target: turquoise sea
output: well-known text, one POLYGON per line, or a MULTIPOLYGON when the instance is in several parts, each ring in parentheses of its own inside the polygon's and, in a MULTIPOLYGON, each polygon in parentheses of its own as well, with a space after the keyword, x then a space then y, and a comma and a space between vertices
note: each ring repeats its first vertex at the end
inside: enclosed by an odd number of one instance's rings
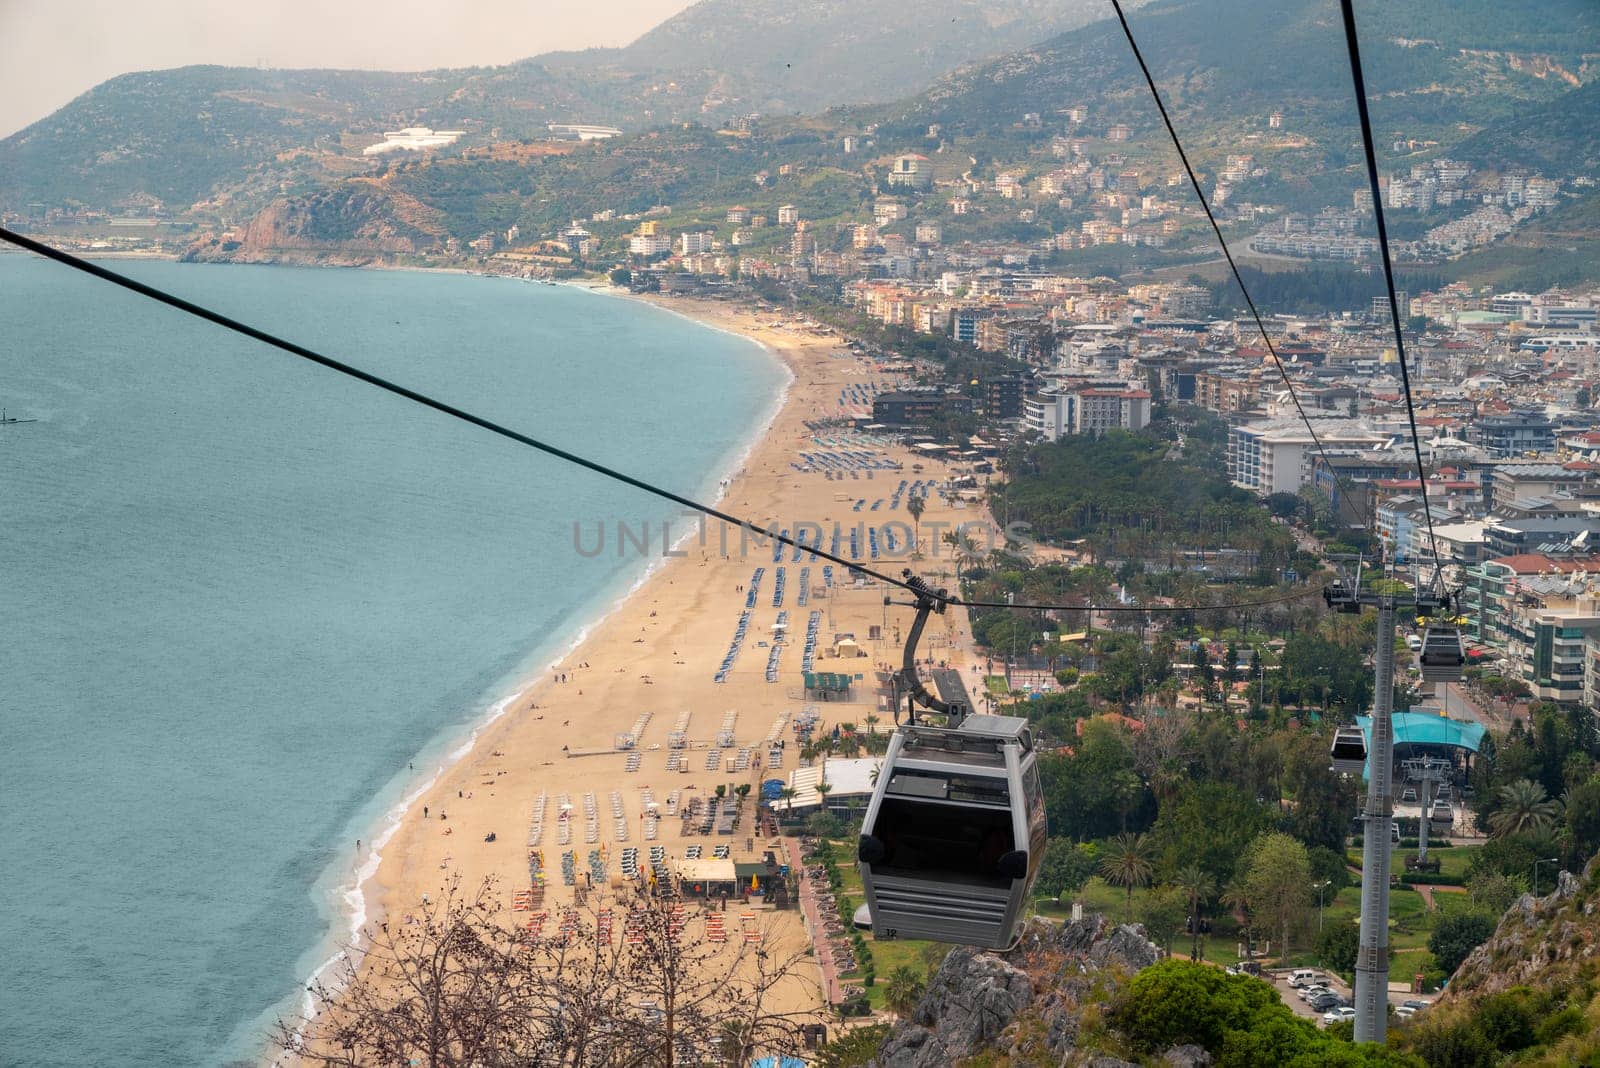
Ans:
MULTIPOLYGON (((357 852, 517 682, 535 674, 643 575, 647 560, 575 552, 573 522, 663 520, 677 509, 43 260, 0 255, 0 407, 32 422, 0 427, 0 1014, 0 1063, 38 1065, 208 1065, 259 1058, 268 1024, 299 1007, 298 991, 344 933, 357 852)), ((676 490, 709 496, 771 414, 788 376, 756 345, 644 305, 564 287, 459 275, 119 261, 112 267, 676 490)))

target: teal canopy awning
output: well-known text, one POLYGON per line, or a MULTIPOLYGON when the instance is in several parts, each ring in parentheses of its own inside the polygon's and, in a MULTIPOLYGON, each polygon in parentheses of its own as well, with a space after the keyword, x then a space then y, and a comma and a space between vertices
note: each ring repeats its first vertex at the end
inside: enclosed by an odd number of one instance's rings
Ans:
MULTIPOLYGON (((1486 730, 1482 725, 1473 721, 1447 718, 1434 712, 1409 711, 1393 713, 1392 718, 1395 745, 1425 745, 1458 748, 1476 754, 1486 730)), ((1372 747, 1371 734, 1373 719, 1369 716, 1356 716, 1356 723, 1365 736, 1369 755, 1372 747)))
MULTIPOLYGON (((1431 712, 1410 711, 1392 714, 1395 744, 1451 746, 1477 753, 1486 728, 1473 721, 1447 718, 1431 712)), ((1371 716, 1357 716, 1356 722, 1366 736, 1370 750, 1371 738, 1371 716)))

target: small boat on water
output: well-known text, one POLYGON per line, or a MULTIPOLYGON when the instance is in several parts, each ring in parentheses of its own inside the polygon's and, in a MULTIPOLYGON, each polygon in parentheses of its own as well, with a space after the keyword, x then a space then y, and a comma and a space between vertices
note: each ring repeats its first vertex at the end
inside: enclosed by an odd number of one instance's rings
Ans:
POLYGON ((9 417, 6 413, 5 409, 0 409, 0 426, 37 422, 37 419, 9 417))

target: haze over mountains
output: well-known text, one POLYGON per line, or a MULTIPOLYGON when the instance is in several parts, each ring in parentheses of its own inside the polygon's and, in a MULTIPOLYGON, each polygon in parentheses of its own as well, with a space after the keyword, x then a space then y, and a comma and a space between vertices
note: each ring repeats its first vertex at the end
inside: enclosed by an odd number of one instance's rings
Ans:
MULTIPOLYGON (((703 0, 625 48, 550 54, 507 66, 410 74, 195 67, 116 78, 0 144, 0 208, 29 213, 73 205, 114 212, 164 210, 242 225, 268 207, 264 232, 373 240, 375 250, 416 251, 515 225, 533 235, 600 210, 637 211, 661 203, 714 205, 749 196, 751 176, 787 163, 812 169, 786 194, 813 220, 838 215, 864 194, 862 167, 887 152, 928 151, 955 178, 970 157, 981 170, 1022 161, 1067 128, 1066 108, 1086 105, 1092 137, 1116 122, 1131 127, 1130 151, 1171 152, 1120 29, 1100 1, 936 0, 909 14, 889 1, 703 0), (465 130, 461 143, 424 161, 408 157, 376 162, 360 153, 385 130, 407 125, 465 130), (561 156, 507 145, 545 138, 547 122, 616 123, 626 136, 561 156), (717 127, 755 113, 763 119, 740 136, 717 135, 717 127), (840 141, 865 133, 866 155, 846 156, 840 141)), ((1588 0, 1555 0, 1523 15, 1486 0, 1421 0, 1364 14, 1364 48, 1374 119, 1388 169, 1452 152, 1488 169, 1523 168, 1555 177, 1587 175, 1600 157, 1596 58, 1583 44, 1600 38, 1600 10, 1588 0)), ((1269 172, 1240 189, 1297 211, 1349 205, 1358 151, 1354 111, 1336 8, 1330 0, 1158 0, 1135 11, 1134 24, 1186 141, 1202 167, 1248 152, 1269 172), (1266 116, 1282 114, 1284 132, 1265 138, 1266 116)))
POLYGON ((105 209, 133 196, 182 211, 221 184, 285 153, 349 150, 352 143, 375 140, 383 129, 412 124, 469 130, 469 141, 544 137, 547 122, 609 123, 631 130, 683 121, 718 123, 733 115, 808 112, 839 104, 888 100, 910 94, 962 63, 1008 52, 1104 14, 1100 0, 931 0, 910 11, 892 0, 830 0, 801 4, 773 0, 703 0, 624 48, 548 54, 506 66, 412 73, 262 70, 205 66, 132 74, 110 80, 0 144, 0 207, 73 201, 105 209))

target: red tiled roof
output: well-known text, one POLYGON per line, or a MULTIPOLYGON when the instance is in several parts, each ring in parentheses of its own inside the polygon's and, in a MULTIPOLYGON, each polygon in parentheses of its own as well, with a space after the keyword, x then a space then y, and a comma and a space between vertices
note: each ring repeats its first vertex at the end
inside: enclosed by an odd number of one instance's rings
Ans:
POLYGON ((1600 572, 1600 557, 1592 557, 1581 560, 1574 559, 1556 560, 1541 554, 1518 554, 1513 556, 1496 559, 1491 562, 1504 566, 1518 574, 1534 574, 1553 570, 1564 573, 1581 572, 1600 572))
POLYGON ((1088 720, 1080 719, 1074 725, 1076 734, 1081 737, 1084 723, 1090 720, 1108 722, 1125 728, 1135 733, 1141 732, 1145 729, 1145 725, 1142 721, 1114 712, 1107 712, 1100 715, 1092 717, 1088 720))

